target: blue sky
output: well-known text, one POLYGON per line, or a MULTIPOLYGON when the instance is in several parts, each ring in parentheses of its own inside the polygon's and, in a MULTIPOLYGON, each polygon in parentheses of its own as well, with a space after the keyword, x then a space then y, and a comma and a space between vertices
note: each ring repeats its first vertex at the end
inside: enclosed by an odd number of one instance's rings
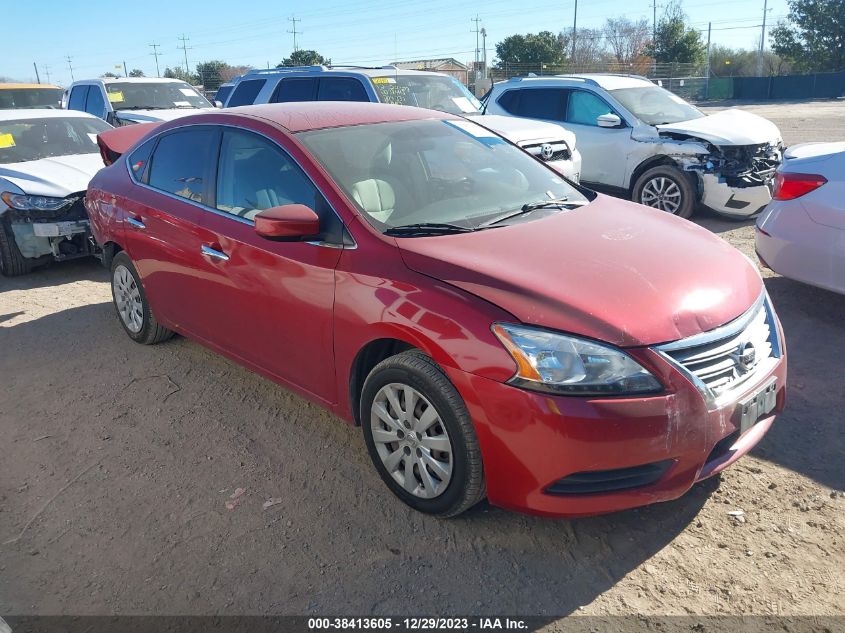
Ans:
MULTIPOLYGON (((244 0, 224 3, 201 0, 145 0, 139 3, 122 0, 0 0, 4 17, 3 53, 0 59, 0 75, 26 81, 34 80, 33 62, 37 63, 44 82, 48 67, 51 81, 65 86, 71 79, 66 58, 70 54, 76 80, 98 76, 125 61, 129 69, 140 68, 147 74, 155 76, 155 63, 149 43, 159 43, 161 71, 166 66, 185 65, 178 38, 183 34, 189 38, 188 62, 192 69, 196 62, 214 59, 260 67, 277 63, 292 50, 291 16, 297 16, 298 47, 314 49, 338 63, 379 64, 391 61, 451 56, 463 61, 473 60, 475 44, 472 19, 477 13, 488 33, 488 60, 493 61, 495 43, 512 33, 571 30, 574 0, 489 0, 476 4, 442 0, 386 0, 377 3, 358 0, 312 0, 308 2, 280 2, 276 0, 244 0)), ((706 31, 708 20, 713 22, 712 42, 753 49, 759 39, 764 0, 685 0, 683 5, 692 26, 706 31)), ((652 18, 651 0, 579 0, 578 27, 599 27, 607 17, 652 18)), ((769 0, 768 24, 774 24, 787 14, 786 0, 769 0)))

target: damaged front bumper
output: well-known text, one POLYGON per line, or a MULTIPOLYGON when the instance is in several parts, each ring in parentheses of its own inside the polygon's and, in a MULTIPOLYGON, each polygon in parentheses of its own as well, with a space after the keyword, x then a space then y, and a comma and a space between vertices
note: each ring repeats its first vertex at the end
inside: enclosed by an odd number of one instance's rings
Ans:
POLYGON ((57 210, 31 209, 25 210, 8 208, 3 211, 2 220, 10 228, 16 244, 22 256, 27 259, 38 259, 50 256, 57 261, 77 258, 96 254, 96 246, 91 236, 90 225, 83 202, 83 193, 72 197, 72 204, 57 210))
POLYGON ((741 218, 751 217, 762 211, 772 198, 772 189, 769 183, 752 186, 730 186, 722 176, 714 174, 701 174, 702 195, 701 203, 705 206, 720 214, 741 218))

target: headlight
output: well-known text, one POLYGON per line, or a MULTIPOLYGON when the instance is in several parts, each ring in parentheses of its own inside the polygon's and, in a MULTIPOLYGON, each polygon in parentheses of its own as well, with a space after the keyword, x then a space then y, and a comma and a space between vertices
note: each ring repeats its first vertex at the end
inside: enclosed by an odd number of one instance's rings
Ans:
POLYGON ((11 208, 24 211, 35 210, 54 211, 73 204, 77 198, 62 198, 17 194, 9 192, 3 192, 0 196, 5 204, 11 208))
POLYGON ((517 371, 510 383, 524 388, 568 395, 594 396, 605 395, 631 395, 662 392, 663 386, 653 375, 620 349, 576 337, 520 325, 497 323, 491 329, 517 363, 517 371))

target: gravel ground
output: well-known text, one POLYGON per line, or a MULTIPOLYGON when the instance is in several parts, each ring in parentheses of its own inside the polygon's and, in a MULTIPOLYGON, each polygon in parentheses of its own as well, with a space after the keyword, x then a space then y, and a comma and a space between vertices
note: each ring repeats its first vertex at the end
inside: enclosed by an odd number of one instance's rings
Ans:
MULTIPOLYGON (((0 279, 0 471, 0 614, 445 614, 452 613, 571 614, 844 614, 845 524, 842 412, 845 401, 841 355, 845 345, 845 298, 763 273, 785 328, 790 354, 789 407, 757 450, 718 478, 701 483, 678 501, 601 517, 571 521, 531 518, 482 505, 461 518, 444 522, 415 513, 389 495, 369 462, 361 433, 273 384, 183 338, 150 348, 136 345, 122 332, 112 309, 106 273, 93 262, 75 262, 14 279, 0 279), (229 510, 226 503, 239 487, 246 491, 229 510), (263 510, 268 498, 279 502, 263 510)), ((749 106, 777 121, 788 141, 845 139, 845 102, 749 106)), ((753 258, 753 227, 706 216, 696 218, 753 258)))

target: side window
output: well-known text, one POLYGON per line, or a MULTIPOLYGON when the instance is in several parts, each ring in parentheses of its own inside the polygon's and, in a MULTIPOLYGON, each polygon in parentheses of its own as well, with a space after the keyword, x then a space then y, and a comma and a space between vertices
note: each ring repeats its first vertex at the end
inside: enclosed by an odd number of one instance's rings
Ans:
POLYGON ((283 79, 279 83, 269 101, 275 103, 282 102, 293 102, 312 101, 316 99, 317 78, 297 78, 295 79, 283 79))
POLYGON ((585 125, 597 126, 596 120, 598 116, 605 114, 611 113, 612 109, 601 99, 592 93, 580 90, 573 90, 570 96, 567 113, 566 122, 585 125))
POLYGON ((519 98, 520 91, 516 90, 508 90, 498 98, 497 102, 503 109, 512 114, 518 114, 519 98))
POLYGON ((227 129, 223 133, 217 170, 216 209, 235 216, 251 220, 261 211, 268 208, 289 204, 303 204, 314 210, 320 217, 322 239, 339 243, 342 239, 342 226, 339 219, 312 182, 295 162, 277 145, 257 134, 227 129))
POLYGON ((221 102, 225 107, 227 98, 232 90, 233 86, 223 86, 218 89, 213 100, 221 102))
POLYGON ((149 185, 155 188, 196 202, 205 203, 204 192, 207 158, 213 154, 213 143, 217 133, 211 128, 196 128, 174 132, 161 137, 152 156, 149 172, 149 185))
POLYGON ((87 102, 85 107, 85 111, 100 118, 105 118, 105 103, 101 91, 97 86, 92 86, 89 91, 87 102))
POLYGON ((254 104, 256 98, 266 82, 265 79, 243 80, 237 85, 226 105, 229 107, 254 104))
POLYGON ((73 110, 84 111, 86 99, 89 88, 86 84, 85 85, 77 86, 72 89, 67 106, 69 110, 73 110))
POLYGON ((331 78, 320 78, 317 99, 323 101, 347 101, 366 102, 370 100, 361 82, 356 79, 339 77, 331 78))
POLYGON ((133 151, 127 158, 127 163, 133 178, 137 181, 147 183, 149 172, 147 168, 149 161, 150 155, 157 139, 157 137, 149 140, 133 151))
POLYGON ((516 114, 523 117, 556 120, 562 120, 564 109, 562 108, 565 95, 564 91, 554 88, 528 88, 519 91, 519 101, 516 114))

